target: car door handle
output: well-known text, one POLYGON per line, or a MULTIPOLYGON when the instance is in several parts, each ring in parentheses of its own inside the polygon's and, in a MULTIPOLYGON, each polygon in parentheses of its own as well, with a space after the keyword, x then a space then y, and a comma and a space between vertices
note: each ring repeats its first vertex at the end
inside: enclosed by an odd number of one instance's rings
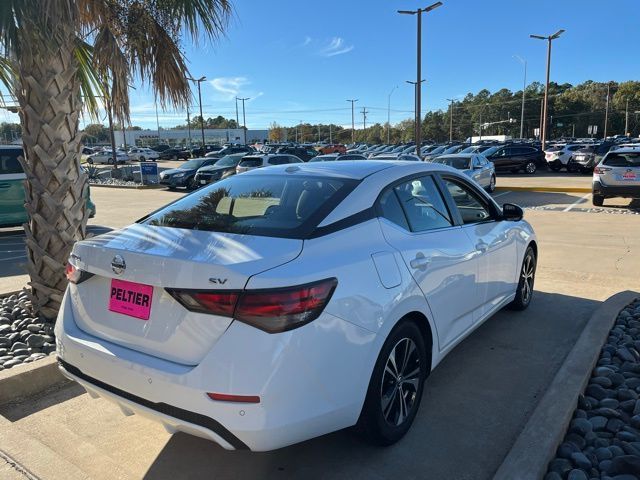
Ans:
POLYGON ((478 242, 475 247, 478 252, 482 253, 486 253, 488 249, 488 244, 487 244, 484 242, 478 242))
POLYGON ((410 266, 415 269, 424 270, 428 267, 431 262, 431 259, 426 257, 421 252, 419 253, 418 253, 414 259, 410 261, 410 266))

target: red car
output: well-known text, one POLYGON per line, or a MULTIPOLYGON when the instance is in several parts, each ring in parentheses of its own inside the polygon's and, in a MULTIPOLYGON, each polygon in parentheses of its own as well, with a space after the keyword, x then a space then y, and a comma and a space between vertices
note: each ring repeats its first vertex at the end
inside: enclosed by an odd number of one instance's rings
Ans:
POLYGON ((340 144, 333 144, 331 145, 327 145, 320 148, 317 150, 322 154, 326 154, 337 153, 342 154, 346 153, 346 149, 347 150, 345 146, 340 144))

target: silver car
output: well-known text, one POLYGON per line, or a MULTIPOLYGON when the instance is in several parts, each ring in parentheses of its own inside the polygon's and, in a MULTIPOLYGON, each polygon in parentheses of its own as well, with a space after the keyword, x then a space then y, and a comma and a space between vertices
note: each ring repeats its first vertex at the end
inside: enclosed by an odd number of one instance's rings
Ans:
POLYGON ((612 197, 622 197, 627 198, 640 199, 640 148, 636 147, 624 147, 608 152, 604 157, 600 163, 594 168, 592 190, 592 197, 593 205, 598 206, 602 206, 605 199, 612 197))
POLYGON ((432 163, 439 163, 448 165, 461 171, 474 180, 483 188, 489 192, 494 192, 496 185, 496 177, 494 164, 486 159, 482 154, 467 153, 465 154, 455 154, 439 156, 432 160, 432 163))

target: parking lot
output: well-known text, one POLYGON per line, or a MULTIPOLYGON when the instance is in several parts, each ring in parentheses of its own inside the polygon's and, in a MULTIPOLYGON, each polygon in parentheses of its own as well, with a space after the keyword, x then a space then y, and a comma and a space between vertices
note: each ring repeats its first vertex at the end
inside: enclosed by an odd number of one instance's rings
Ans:
MULTIPOLYGON (((592 208, 590 194, 571 192, 537 192, 516 190, 518 177, 508 177, 494 196, 499 203, 514 202, 526 208, 526 219, 532 223, 539 237, 540 253, 535 296, 530 310, 520 313, 505 310, 497 314, 455 349, 430 376, 415 425, 403 441, 385 450, 362 444, 348 432, 339 432, 271 453, 227 452, 214 444, 182 434, 171 437, 158 425, 138 416, 124 417, 118 408, 102 400, 92 400, 82 389, 73 384, 51 396, 0 409, 0 443, 14 459, 36 472, 47 471, 47 478, 250 478, 386 478, 398 476, 416 477, 416 472, 428 472, 428 478, 490 479, 598 303, 617 291, 628 289, 640 290, 640 204, 622 200, 608 200, 603 208, 592 208)), ((91 192, 99 213, 90 222, 92 233, 125 226, 151 210, 184 194, 180 192, 94 188, 91 192)), ((22 236, 18 230, 0 232, 0 261, 4 280, 25 282, 22 236)))

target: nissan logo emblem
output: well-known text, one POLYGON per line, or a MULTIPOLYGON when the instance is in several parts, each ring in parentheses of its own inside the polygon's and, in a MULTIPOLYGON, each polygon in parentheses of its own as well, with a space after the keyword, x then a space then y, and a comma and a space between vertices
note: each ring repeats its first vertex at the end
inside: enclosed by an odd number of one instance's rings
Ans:
POLYGON ((122 274, 126 268, 126 264, 124 258, 120 255, 116 255, 112 260, 111 265, 113 272, 118 275, 122 274))

